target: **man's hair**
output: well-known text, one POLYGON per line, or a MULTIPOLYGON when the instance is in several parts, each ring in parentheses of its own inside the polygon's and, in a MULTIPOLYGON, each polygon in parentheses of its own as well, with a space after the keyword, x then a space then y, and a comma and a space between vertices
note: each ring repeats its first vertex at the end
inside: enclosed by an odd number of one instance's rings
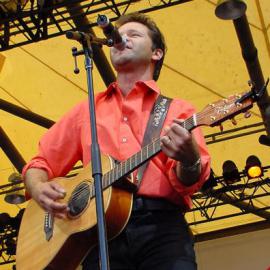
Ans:
POLYGON ((163 35, 160 30, 152 19, 146 15, 141 13, 131 13, 133 14, 122 15, 116 22, 116 27, 119 27, 118 28, 123 25, 130 22, 136 22, 140 23, 144 25, 148 28, 149 32, 149 35, 153 43, 152 50, 159 49, 163 50, 163 55, 161 59, 156 62, 154 70, 153 78, 156 82, 159 77, 166 51, 167 50, 165 40, 163 35))

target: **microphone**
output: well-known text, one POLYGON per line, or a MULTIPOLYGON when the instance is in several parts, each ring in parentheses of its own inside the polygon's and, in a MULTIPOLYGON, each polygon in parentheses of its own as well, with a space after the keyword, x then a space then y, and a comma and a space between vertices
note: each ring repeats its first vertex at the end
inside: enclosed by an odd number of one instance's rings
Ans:
POLYGON ((126 39, 120 35, 120 34, 117 28, 113 26, 113 25, 107 17, 106 15, 101 15, 99 14, 98 16, 97 23, 103 30, 103 32, 107 39, 111 40, 112 41, 107 43, 112 43, 112 46, 119 50, 124 50, 126 46, 126 39))

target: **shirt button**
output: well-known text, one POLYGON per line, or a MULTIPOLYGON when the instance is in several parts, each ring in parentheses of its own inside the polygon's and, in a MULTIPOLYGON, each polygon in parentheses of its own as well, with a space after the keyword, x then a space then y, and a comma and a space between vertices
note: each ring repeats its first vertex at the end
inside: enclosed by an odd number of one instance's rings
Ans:
POLYGON ((122 140, 123 143, 127 142, 127 138, 125 137, 123 137, 122 140))
POLYGON ((124 115, 123 119, 126 123, 128 120, 129 119, 125 116, 124 115))

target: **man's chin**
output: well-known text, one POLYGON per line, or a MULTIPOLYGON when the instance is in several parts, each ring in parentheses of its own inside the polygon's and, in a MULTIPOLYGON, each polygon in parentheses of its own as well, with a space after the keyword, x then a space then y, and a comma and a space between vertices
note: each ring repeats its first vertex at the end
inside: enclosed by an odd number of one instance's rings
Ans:
POLYGON ((122 70, 128 66, 132 63, 131 59, 127 58, 120 57, 114 61, 112 61, 112 65, 113 65, 116 71, 121 70, 122 70))

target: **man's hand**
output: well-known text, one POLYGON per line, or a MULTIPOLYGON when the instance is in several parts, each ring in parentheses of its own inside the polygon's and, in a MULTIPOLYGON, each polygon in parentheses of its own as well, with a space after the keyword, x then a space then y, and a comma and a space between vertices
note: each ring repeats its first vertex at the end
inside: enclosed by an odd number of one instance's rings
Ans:
POLYGON ((175 119, 173 124, 169 127, 165 127, 165 135, 161 137, 161 148, 164 153, 169 157, 181 162, 186 165, 190 165, 195 163, 199 159, 199 154, 198 147, 196 142, 193 138, 192 134, 180 125, 183 121, 175 119))
POLYGON ((161 148, 164 153, 169 157, 179 162, 177 163, 176 172, 177 176, 181 181, 183 183, 188 186, 194 184, 199 178, 200 173, 201 169, 200 162, 200 156, 198 146, 191 133, 181 126, 182 120, 175 119, 173 124, 169 127, 165 127, 165 135, 161 137, 161 148))
POLYGON ((56 201, 65 198, 65 190, 57 183, 53 181, 48 181, 47 173, 43 170, 34 168, 30 168, 27 172, 25 176, 25 182, 27 190, 35 201, 46 211, 50 212, 55 216, 59 218, 65 218, 68 210, 67 204, 56 201))

